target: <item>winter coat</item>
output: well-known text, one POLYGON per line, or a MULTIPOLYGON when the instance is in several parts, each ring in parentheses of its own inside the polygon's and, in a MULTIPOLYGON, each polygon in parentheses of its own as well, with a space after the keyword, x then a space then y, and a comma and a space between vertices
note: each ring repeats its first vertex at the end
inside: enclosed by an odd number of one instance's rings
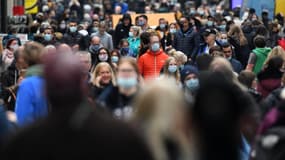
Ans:
POLYGON ((258 82, 257 91, 261 93, 262 97, 265 98, 274 90, 280 87, 281 85, 281 78, 283 74, 283 72, 277 71, 272 71, 268 69, 265 69, 265 70, 259 73, 257 77, 258 77, 258 82))
POLYGON ((21 82, 18 92, 16 102, 15 112, 17 116, 18 124, 21 126, 33 123, 34 122, 38 119, 43 117, 47 115, 48 113, 48 105, 47 100, 45 96, 44 89, 44 80, 42 76, 42 67, 38 65, 28 68, 25 79, 21 82))
POLYGON ((200 43, 200 37, 196 31, 192 28, 185 32, 185 33, 181 30, 178 31, 175 35, 173 43, 173 47, 178 51, 182 51, 183 53, 187 55, 188 59, 189 58, 195 59, 196 55, 197 55, 200 43))
POLYGON ((139 58, 138 63, 139 69, 141 74, 145 79, 159 77, 160 73, 161 70, 165 62, 168 58, 168 55, 166 54, 161 50, 157 53, 153 53, 152 51, 148 50, 146 53, 139 58))

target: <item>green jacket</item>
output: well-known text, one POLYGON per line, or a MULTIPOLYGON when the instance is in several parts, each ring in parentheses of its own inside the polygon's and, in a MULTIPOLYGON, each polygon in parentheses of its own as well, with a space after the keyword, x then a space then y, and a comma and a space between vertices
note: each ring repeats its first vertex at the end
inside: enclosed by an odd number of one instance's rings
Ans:
POLYGON ((254 73, 257 74, 261 71, 265 61, 268 55, 271 50, 271 48, 257 48, 253 50, 253 52, 256 56, 256 60, 253 70, 254 73))

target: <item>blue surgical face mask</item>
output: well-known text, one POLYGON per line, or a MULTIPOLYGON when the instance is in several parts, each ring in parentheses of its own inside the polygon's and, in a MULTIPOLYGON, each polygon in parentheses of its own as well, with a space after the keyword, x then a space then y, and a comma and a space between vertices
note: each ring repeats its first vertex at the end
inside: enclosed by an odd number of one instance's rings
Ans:
POLYGON ((100 45, 96 44, 95 45, 91 45, 91 50, 96 51, 98 51, 100 49, 100 45))
POLYGON ((133 37, 134 36, 133 32, 129 32, 129 37, 133 37))
POLYGON ((118 77, 117 79, 117 83, 119 87, 121 87, 125 89, 128 89, 134 87, 138 84, 137 78, 135 77, 124 78, 122 77, 118 77))
POLYGON ((111 60, 113 63, 117 63, 119 61, 119 57, 117 56, 113 56, 112 55, 111 60))
POLYGON ((219 41, 223 44, 229 43, 228 42, 228 40, 226 39, 222 39, 219 41))
POLYGON ((183 70, 184 68, 184 64, 183 64, 179 66, 180 70, 183 70))
POLYGON ((166 25, 164 24, 160 24, 160 29, 165 29, 166 27, 166 25))
POLYGON ((152 43, 151 50, 154 52, 156 52, 160 50, 160 44, 158 43, 154 43, 153 45, 152 43))
POLYGON ((77 27, 73 26, 69 28, 71 30, 69 31, 73 33, 77 31, 77 27))
POLYGON ((170 33, 173 34, 174 34, 178 31, 175 29, 170 29, 170 33))
POLYGON ((44 37, 45 41, 51 41, 52 39, 52 35, 50 34, 45 34, 44 37))
POLYGON ((220 25, 219 28, 221 31, 225 31, 226 27, 226 25, 220 25))
POLYGON ((176 65, 172 65, 168 67, 168 71, 171 73, 175 73, 177 70, 177 66, 176 65))
POLYGON ((204 11, 202 10, 198 11, 198 12, 202 17, 204 15, 204 11))
POLYGON ((97 27, 93 27, 93 32, 98 32, 99 28, 97 27))
POLYGON ((199 87, 199 80, 195 78, 196 79, 191 79, 186 81, 185 84, 188 89, 193 92, 194 92, 195 90, 196 92, 199 87))
POLYGON ((144 26, 145 25, 144 21, 139 21, 138 24, 140 26, 144 26))
POLYGON ((127 47, 123 48, 121 48, 121 51, 125 53, 128 53, 129 52, 129 48, 127 47))
POLYGON ((213 26, 214 22, 213 24, 213 21, 208 21, 207 24, 207 26, 213 26))

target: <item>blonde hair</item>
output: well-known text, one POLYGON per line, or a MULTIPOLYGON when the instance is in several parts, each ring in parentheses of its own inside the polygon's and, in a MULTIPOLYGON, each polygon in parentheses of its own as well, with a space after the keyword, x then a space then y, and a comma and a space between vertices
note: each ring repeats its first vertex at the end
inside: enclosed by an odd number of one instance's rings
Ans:
POLYGON ((91 83, 95 86, 99 87, 103 87, 99 84, 96 84, 96 79, 99 75, 100 70, 104 67, 107 67, 109 70, 111 74, 111 81, 114 86, 116 83, 116 81, 114 73, 111 67, 108 63, 104 62, 101 62, 97 64, 93 72, 92 73, 91 83))
POLYGON ((139 37, 141 33, 142 32, 141 27, 137 26, 132 26, 131 29, 132 29, 136 32, 137 32, 136 38, 137 37, 139 37))
POLYGON ((270 59, 276 56, 277 56, 281 57, 285 62, 285 53, 284 49, 280 46, 275 46, 277 47, 274 47, 268 55, 264 63, 264 66, 267 66, 270 59))
POLYGON ((156 160, 169 160, 167 150, 165 147, 165 139, 172 140, 178 146, 180 153, 182 159, 189 159, 190 151, 189 139, 187 137, 186 116, 190 114, 186 114, 186 106, 183 94, 173 81, 167 80, 158 80, 148 84, 146 86, 140 93, 135 100, 134 107, 133 121, 143 127, 146 138, 149 145, 153 153, 156 160), (161 98, 166 97, 168 98, 161 98))
POLYGON ((179 51, 175 51, 173 56, 176 60, 177 61, 181 61, 184 65, 187 61, 187 57, 183 52, 179 51))
POLYGON ((230 28, 229 32, 228 33, 229 36, 234 36, 238 39, 240 44, 238 45, 243 46, 247 44, 248 44, 247 40, 243 33, 243 32, 240 27, 236 25, 232 25, 230 28))
MULTIPOLYGON (((170 78, 172 75, 168 70, 169 65, 171 61, 175 61, 176 63, 176 59, 173 57, 169 57, 166 61, 164 65, 163 70, 164 78, 170 78)), ((181 82, 180 81, 180 73, 178 68, 178 64, 177 66, 177 69, 173 78, 174 78, 177 83, 181 82)))

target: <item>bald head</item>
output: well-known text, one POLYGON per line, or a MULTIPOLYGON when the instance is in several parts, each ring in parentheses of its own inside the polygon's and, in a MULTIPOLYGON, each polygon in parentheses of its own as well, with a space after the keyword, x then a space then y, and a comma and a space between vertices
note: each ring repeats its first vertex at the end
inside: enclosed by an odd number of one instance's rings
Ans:
POLYGON ((46 59, 45 63, 44 74, 46 81, 46 87, 47 95, 51 104, 53 108, 51 109, 56 110, 66 106, 69 107, 76 107, 82 100, 85 94, 84 81, 85 76, 82 71, 83 67, 79 60, 76 56, 70 54, 65 53, 61 54, 50 54, 46 59))
POLYGON ((57 53, 72 53, 72 50, 70 46, 64 43, 62 44, 60 44, 57 48, 57 53))
POLYGON ((97 36, 93 36, 91 40, 91 44, 95 45, 99 45, 101 43, 101 39, 97 36))

